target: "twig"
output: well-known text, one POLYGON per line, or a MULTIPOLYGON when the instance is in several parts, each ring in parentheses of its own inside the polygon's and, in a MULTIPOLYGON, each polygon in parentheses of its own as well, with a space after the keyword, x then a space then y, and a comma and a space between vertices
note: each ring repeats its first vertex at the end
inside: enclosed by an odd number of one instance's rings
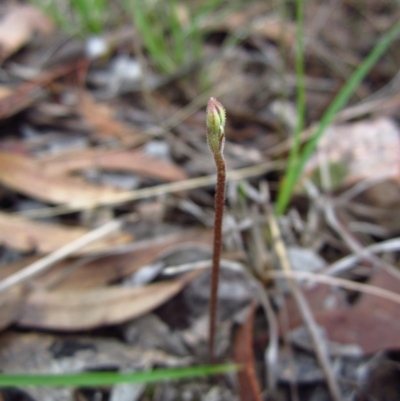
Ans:
POLYGON ((400 250, 400 238, 394 238, 389 240, 383 241, 379 243, 370 245, 347 256, 333 263, 329 266, 324 269, 324 274, 329 275, 337 275, 350 268, 361 259, 373 253, 386 252, 395 252, 400 250))
POLYGON ((20 284, 41 273, 42 273, 53 265, 80 249, 89 244, 102 238, 119 229, 123 222, 119 220, 112 220, 104 225, 88 233, 66 245, 19 271, 11 275, 0 282, 0 293, 5 291, 16 284, 20 284))
POLYGON ((344 221, 341 221, 336 214, 334 202, 327 197, 321 196, 317 188, 308 179, 305 183, 305 187, 310 195, 315 201, 317 205, 323 210, 326 220, 330 226, 343 240, 349 249, 355 253, 361 253, 365 260, 374 265, 383 268, 395 278, 400 279, 400 272, 396 267, 386 262, 373 254, 369 249, 364 247, 353 233, 349 230, 344 221))
POLYGON ((360 283, 345 279, 330 276, 323 274, 318 274, 300 271, 267 271, 266 276, 279 278, 283 277, 290 278, 304 279, 329 285, 337 286, 343 288, 353 291, 356 291, 371 295, 377 296, 396 303, 400 305, 400 295, 395 292, 369 284, 360 283))
MULTIPOLYGON (((295 279, 301 279, 324 284, 334 286, 375 296, 400 304, 400 294, 393 291, 388 290, 373 285, 356 282, 347 279, 332 277, 326 274, 314 273, 299 271, 271 271, 271 270, 264 273, 266 278, 285 278, 289 277, 295 279)), ((212 266, 212 260, 208 259, 203 261, 192 262, 180 265, 166 267, 162 273, 167 276, 175 275, 185 273, 189 271, 208 268, 212 266)), ((238 262, 222 259, 221 260, 221 268, 232 271, 246 273, 244 265, 238 262)))

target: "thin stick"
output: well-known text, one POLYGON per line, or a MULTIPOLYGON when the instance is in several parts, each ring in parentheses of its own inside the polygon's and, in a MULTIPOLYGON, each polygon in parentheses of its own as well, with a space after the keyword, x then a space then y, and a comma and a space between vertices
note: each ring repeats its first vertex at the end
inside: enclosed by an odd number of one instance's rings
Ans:
POLYGON ((334 401, 342 401, 340 388, 336 380, 332 366, 327 353, 324 341, 318 329, 316 322, 306 299, 296 281, 292 278, 290 274, 292 270, 283 240, 281 236, 280 230, 270 205, 265 205, 268 216, 270 230, 275 250, 288 282, 292 295, 296 301, 301 316, 307 328, 314 347, 317 359, 325 375, 329 391, 334 401))
MULTIPOLYGON (((332 286, 336 286, 342 288, 358 292, 375 296, 400 304, 400 294, 374 285, 366 284, 352 281, 347 279, 332 277, 326 274, 305 272, 306 271, 269 271, 264 272, 266 277, 279 278, 285 278, 302 279, 306 281, 315 282, 332 286)), ((163 271, 163 275, 170 276, 185 273, 189 271, 210 268, 212 265, 212 260, 208 259, 199 261, 173 266, 166 267, 163 271)), ((221 259, 221 267, 230 271, 246 273, 246 270, 244 265, 238 262, 224 259, 221 259)))
POLYGON ((225 196, 226 176, 226 167, 223 155, 224 140, 225 140, 224 128, 226 120, 225 111, 222 106, 215 98, 211 97, 207 106, 207 139, 210 150, 213 154, 217 170, 217 181, 215 197, 215 209, 214 232, 212 276, 211 278, 209 316, 210 316, 209 335, 209 355, 211 363, 215 363, 215 342, 218 302, 218 290, 221 252, 222 246, 222 228, 225 196))

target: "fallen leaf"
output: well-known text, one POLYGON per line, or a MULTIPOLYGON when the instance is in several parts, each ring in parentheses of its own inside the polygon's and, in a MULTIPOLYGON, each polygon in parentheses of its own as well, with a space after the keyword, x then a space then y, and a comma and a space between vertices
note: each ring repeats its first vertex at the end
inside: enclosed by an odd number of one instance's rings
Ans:
MULTIPOLYGON (((303 288, 302 290, 307 300, 307 302, 314 315, 321 315, 332 311, 343 310, 347 310, 349 306, 345 299, 345 295, 342 291, 327 285, 316 284, 309 288, 303 288)), ((281 326, 283 326, 287 315, 290 321, 289 326, 292 328, 302 324, 303 320, 299 312, 298 305, 292 297, 289 297, 285 303, 285 310, 282 310, 279 316, 280 318, 281 326)))
POLYGON ((287 48, 289 48, 294 45, 296 36, 296 27, 294 23, 289 21, 284 21, 276 17, 272 17, 268 15, 269 16, 262 16, 257 18, 252 25, 251 30, 253 34, 259 35, 269 40, 274 41, 278 43, 284 43, 287 48))
POLYGON ((40 256, 28 256, 30 257, 25 257, 14 262, 1 266, 0 273, 0 280, 2 280, 29 265, 35 262, 42 257, 40 256))
MULTIPOLYGON (((400 330, 400 305, 384 298, 368 294, 361 294, 360 300, 352 307, 339 303, 336 308, 327 308, 323 306, 326 302, 327 290, 328 286, 319 284, 312 290, 303 290, 307 300, 314 305, 312 309, 317 323, 325 329, 329 340, 343 344, 356 344, 361 347, 364 354, 372 354, 384 350, 400 348, 400 338, 398 334, 400 330)), ((382 269, 376 271, 369 284, 400 294, 400 281, 382 269)), ((293 328, 298 326, 301 322, 292 299, 288 301, 289 311, 289 326, 293 328)))
POLYGON ((97 168, 107 170, 129 172, 143 175, 166 181, 176 181, 185 179, 188 177, 181 168, 170 162, 153 157, 144 153, 140 150, 128 151, 121 151, 102 149, 89 149, 71 153, 46 161, 40 162, 44 172, 47 174, 56 176, 70 173, 74 171, 92 168, 97 168))
POLYGON ((374 180, 393 179, 400 183, 400 141, 399 128, 393 119, 386 117, 383 117, 374 119, 361 121, 349 124, 337 125, 332 126, 327 129, 318 144, 318 153, 310 159, 306 168, 306 174, 311 174, 319 165, 321 158, 331 165, 339 165, 344 167, 344 171, 343 184, 350 185, 364 179, 374 180))
POLYGON ((36 291, 29 294, 21 308, 21 312, 17 324, 22 327, 69 331, 86 330, 104 326, 118 324, 140 316, 159 306, 175 295, 191 280, 201 272, 195 271, 177 279, 153 284, 143 287, 124 287, 118 286, 86 290, 52 291, 36 291))
POLYGON ((0 152, 0 182, 4 185, 16 191, 26 195, 46 202, 58 204, 64 204, 72 207, 98 204, 104 202, 111 202, 125 192, 107 187, 102 187, 83 182, 78 182, 72 178, 64 177, 54 177, 46 175, 35 160, 21 155, 13 154, 4 152, 0 152))
POLYGON ((212 242, 213 235, 211 230, 184 230, 180 232, 163 236, 146 241, 139 241, 134 244, 135 249, 127 252, 108 255, 82 264, 79 260, 62 262, 40 276, 40 287, 45 288, 50 287, 57 290, 84 289, 94 288, 118 281, 134 273, 142 267, 154 263, 157 259, 164 251, 173 249, 195 241, 199 244, 210 246, 212 242))
POLYGON ((23 4, 19 4, 8 9, 8 10, 0 21, 0 61, 4 60, 31 40, 33 36, 37 32, 48 35, 54 31, 55 27, 51 20, 44 14, 32 5, 23 4))
MULTIPOLYGON (((400 348, 400 305, 384 298, 375 296, 368 294, 362 294, 360 299, 354 307, 344 311, 332 312, 328 314, 317 316, 317 322, 325 327, 330 338, 334 341, 345 343, 355 343, 361 346, 365 354, 371 354, 383 350, 400 348)), ((373 278, 368 284, 400 294, 400 281, 381 268, 375 272, 373 278)))
POLYGON ((16 286, 0 294, 0 308, 1 312, 0 317, 0 331, 6 328, 16 321, 19 314, 20 308, 23 302, 24 293, 21 286, 16 286))
MULTIPOLYGON (((40 253, 50 253, 73 241, 89 232, 86 228, 72 227, 45 223, 34 221, 21 217, 13 216, 0 212, 0 244, 5 245, 9 247, 20 251, 27 252, 35 250, 40 253)), ((132 242, 132 237, 127 234, 119 232, 91 244, 86 247, 79 250, 77 254, 83 254, 103 251, 116 246, 132 242)))
POLYGON ((261 390, 255 371, 255 361, 253 349, 253 333, 254 317, 257 305, 253 304, 246 320, 240 328, 235 341, 234 348, 234 357, 235 363, 242 365, 242 369, 237 372, 240 391, 240 396, 242 401, 262 401, 261 390))
POLYGON ((128 126, 117 120, 113 117, 114 112, 108 105, 96 102, 94 100, 88 93, 83 92, 80 94, 79 109, 78 110, 90 127, 92 127, 96 136, 102 136, 106 138, 117 138, 127 145, 131 145, 141 143, 146 138, 140 132, 139 130, 131 126, 128 126))

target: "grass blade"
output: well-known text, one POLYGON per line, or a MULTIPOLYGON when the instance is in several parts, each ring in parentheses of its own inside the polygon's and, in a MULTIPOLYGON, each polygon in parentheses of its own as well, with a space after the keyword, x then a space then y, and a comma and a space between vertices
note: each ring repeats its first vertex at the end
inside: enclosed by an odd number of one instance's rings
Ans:
POLYGON ((305 166, 315 149, 319 140, 327 128, 331 123, 337 114, 350 98, 360 83, 365 77, 380 58, 386 51, 390 45, 400 34, 400 21, 385 34, 351 76, 332 102, 322 117, 318 126, 310 141, 306 145, 301 153, 299 160, 289 168, 286 175, 282 186, 279 191, 276 209, 277 214, 280 215, 284 213, 289 202, 295 186, 303 171, 305 166))
POLYGON ((304 29, 303 25, 304 21, 304 9, 302 0, 297 0, 296 5, 296 61, 297 93, 297 122, 293 140, 293 144, 291 148, 285 177, 282 188, 278 195, 277 210, 278 214, 282 214, 291 197, 291 192, 286 188, 290 185, 290 181, 288 178, 296 171, 298 162, 301 139, 301 133, 303 130, 305 118, 305 109, 306 105, 305 98, 304 48, 303 44, 304 38, 304 29))
POLYGON ((228 365, 200 366, 183 368, 165 369, 161 369, 145 372, 124 373, 104 372, 97 372, 73 374, 0 374, 0 387, 12 387, 43 386, 47 387, 60 386, 86 386, 111 385, 121 383, 145 383, 158 382, 168 380, 175 380, 233 372, 239 369, 238 365, 232 364, 228 365))

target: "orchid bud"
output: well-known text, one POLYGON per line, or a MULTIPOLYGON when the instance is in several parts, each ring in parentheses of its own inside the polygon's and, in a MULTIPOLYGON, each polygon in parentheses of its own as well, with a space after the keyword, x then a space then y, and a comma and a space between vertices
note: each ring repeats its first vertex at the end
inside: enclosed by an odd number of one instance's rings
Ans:
POLYGON ((222 152, 225 138, 224 131, 225 124, 226 120, 225 111, 222 105, 213 97, 211 97, 208 103, 207 108, 207 138, 209 147, 211 151, 214 155, 222 152))

